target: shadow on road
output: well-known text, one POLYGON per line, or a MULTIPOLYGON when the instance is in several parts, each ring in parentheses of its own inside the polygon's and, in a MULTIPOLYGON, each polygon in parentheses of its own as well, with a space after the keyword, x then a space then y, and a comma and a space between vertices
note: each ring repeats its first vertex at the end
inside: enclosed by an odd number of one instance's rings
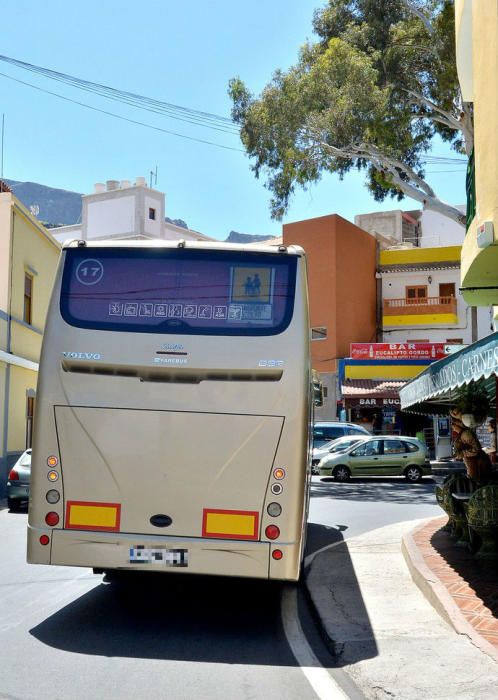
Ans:
MULTIPOLYGON (((74 653, 103 656, 255 665, 292 666, 298 665, 286 641, 282 626, 280 600, 281 584, 252 580, 169 574, 162 575, 133 572, 130 577, 119 583, 101 584, 46 619, 29 631, 37 640, 52 647, 74 653)), ((312 524, 308 536, 308 553, 342 540, 341 530, 312 524)), ((350 599, 355 603, 351 613, 363 620, 367 617, 354 571, 349 561, 348 583, 350 599)), ((341 566, 348 567, 347 557, 342 557, 341 566)))
POLYGON ((377 656, 379 652, 374 633, 348 549, 348 545, 342 534, 348 528, 339 524, 336 529, 312 523, 308 525, 307 555, 316 554, 307 572, 307 590, 309 599, 317 625, 328 648, 334 657, 334 666, 339 667, 356 663, 363 660, 377 656))
POLYGON ((337 482, 331 477, 322 477, 313 481, 311 487, 311 495, 315 498, 327 498, 331 499, 408 504, 436 504, 433 481, 429 479, 413 484, 407 483, 404 479, 395 477, 383 477, 356 478, 346 482, 337 482))

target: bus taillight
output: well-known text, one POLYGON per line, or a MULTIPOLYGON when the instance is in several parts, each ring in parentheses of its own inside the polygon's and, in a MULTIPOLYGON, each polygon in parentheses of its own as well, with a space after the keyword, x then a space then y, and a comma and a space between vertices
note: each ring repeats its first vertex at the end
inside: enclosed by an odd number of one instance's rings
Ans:
POLYGON ((45 517, 45 521, 47 525, 52 526, 56 526, 59 522, 59 515, 55 512, 49 512, 45 517))
POLYGON ((280 534, 280 532, 279 528, 275 525, 270 525, 266 527, 265 532, 267 538, 271 540, 274 540, 278 538, 280 534))

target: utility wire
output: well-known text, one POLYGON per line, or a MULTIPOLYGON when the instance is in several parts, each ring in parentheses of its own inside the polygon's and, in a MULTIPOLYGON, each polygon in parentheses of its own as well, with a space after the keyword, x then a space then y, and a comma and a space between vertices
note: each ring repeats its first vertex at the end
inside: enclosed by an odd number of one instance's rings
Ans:
POLYGON ((140 126, 196 142, 214 146, 228 150, 245 153, 242 149, 235 148, 206 140, 188 136, 180 133, 165 129, 120 115, 112 112, 95 107, 42 88, 0 72, 0 76, 42 92, 66 101, 109 116, 140 126))
POLYGON ((4 55, 0 55, 0 60, 4 62, 17 67, 88 92, 92 92, 112 100, 122 102, 149 111, 165 114, 170 117, 209 128, 225 131, 229 133, 238 134, 238 129, 234 122, 229 118, 176 105, 151 98, 82 79, 70 75, 18 60, 4 55))

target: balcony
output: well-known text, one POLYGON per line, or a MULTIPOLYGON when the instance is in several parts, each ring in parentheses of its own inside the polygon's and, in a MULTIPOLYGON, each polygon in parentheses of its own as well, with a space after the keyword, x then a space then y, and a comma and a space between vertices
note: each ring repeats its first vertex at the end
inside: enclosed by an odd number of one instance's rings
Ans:
POLYGON ((458 323, 457 308, 457 301, 455 297, 425 297, 410 299, 406 298, 384 299, 383 304, 383 326, 404 326, 434 324, 454 325, 458 323))

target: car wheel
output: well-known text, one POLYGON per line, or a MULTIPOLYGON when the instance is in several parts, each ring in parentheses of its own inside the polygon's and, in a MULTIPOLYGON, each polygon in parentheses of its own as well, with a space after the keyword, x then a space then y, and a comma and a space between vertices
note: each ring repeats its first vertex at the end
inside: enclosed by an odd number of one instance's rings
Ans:
POLYGON ((413 483, 421 480, 422 476, 422 470, 417 466, 413 465, 408 467, 405 471, 405 477, 408 481, 413 483))
POLYGON ((344 465, 340 465, 334 468, 333 475, 335 480, 343 482, 349 480, 351 473, 348 467, 344 465))
POLYGON ((18 512, 20 507, 20 502, 16 499, 8 498, 7 501, 10 512, 18 512))

